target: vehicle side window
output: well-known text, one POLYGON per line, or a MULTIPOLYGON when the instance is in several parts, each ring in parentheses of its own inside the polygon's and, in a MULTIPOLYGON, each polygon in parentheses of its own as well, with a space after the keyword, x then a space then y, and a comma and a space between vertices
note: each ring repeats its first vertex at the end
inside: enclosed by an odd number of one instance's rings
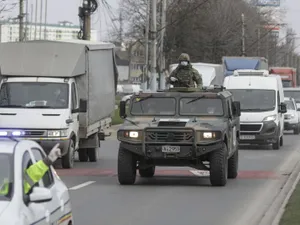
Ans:
POLYGON ((71 88, 72 98, 71 102, 72 100, 72 109, 76 109, 77 107, 77 96, 75 83, 73 81, 71 88))
MULTIPOLYGON (((32 165, 32 160, 30 155, 28 151, 26 151, 23 156, 22 161, 22 177, 23 183, 22 181, 23 185, 23 194, 25 190, 24 189, 24 174, 27 169, 32 165)), ((38 182, 37 184, 36 182, 35 186, 39 186, 38 182)))
MULTIPOLYGON (((48 170, 45 174, 42 179, 45 187, 48 188, 52 186, 54 182, 53 174, 52 174, 51 170, 48 170)), ((32 148, 31 150, 37 162, 41 160, 45 157, 40 150, 41 149, 36 148, 32 148)))

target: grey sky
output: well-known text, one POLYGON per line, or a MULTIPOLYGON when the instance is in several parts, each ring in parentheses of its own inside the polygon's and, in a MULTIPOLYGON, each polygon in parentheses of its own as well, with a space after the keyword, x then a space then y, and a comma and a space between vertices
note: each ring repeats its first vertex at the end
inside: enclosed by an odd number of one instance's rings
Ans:
MULTIPOLYGON (((77 25, 79 20, 78 17, 78 8, 81 4, 83 0, 48 0, 48 22, 55 23, 62 20, 67 20, 72 22, 77 25)), ((281 0, 282 4, 287 10, 286 22, 292 27, 296 30, 298 36, 300 36, 300 25, 299 21, 300 5, 300 0, 281 0)), ((112 25, 111 20, 107 14, 107 10, 103 9, 101 6, 99 10, 93 17, 93 28, 98 29, 98 34, 102 40, 103 39, 107 38, 108 29, 113 29, 112 25)), ((115 15, 118 7, 118 2, 121 0, 106 0, 111 6, 114 10, 115 15)), ((15 16, 17 15, 17 9, 10 15, 15 16)), ((35 4, 35 0, 29 0, 29 4, 35 4)), ((30 11, 30 5, 29 8, 30 11)), ((297 42, 300 43, 300 41, 297 42)))

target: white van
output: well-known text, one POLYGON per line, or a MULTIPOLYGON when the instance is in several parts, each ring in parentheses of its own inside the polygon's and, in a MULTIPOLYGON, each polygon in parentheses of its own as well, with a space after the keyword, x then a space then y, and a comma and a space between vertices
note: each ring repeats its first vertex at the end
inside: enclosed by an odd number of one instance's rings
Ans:
POLYGON ((224 87, 232 93, 235 101, 240 101, 241 106, 240 129, 240 135, 239 139, 241 144, 257 144, 261 145, 266 144, 272 144, 273 149, 279 149, 283 144, 284 118, 283 114, 287 112, 286 105, 284 102, 284 95, 282 83, 280 76, 274 75, 269 75, 268 70, 236 70, 232 76, 227 76, 224 81, 224 87))

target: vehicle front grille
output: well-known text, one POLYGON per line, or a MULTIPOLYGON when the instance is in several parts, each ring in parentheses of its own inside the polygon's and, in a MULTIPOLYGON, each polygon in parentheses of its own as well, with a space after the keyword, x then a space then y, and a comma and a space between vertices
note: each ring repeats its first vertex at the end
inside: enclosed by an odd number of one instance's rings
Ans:
POLYGON ((243 132, 259 132, 261 130, 262 126, 262 124, 240 124, 240 131, 243 132))
POLYGON ((193 132, 191 131, 146 131, 145 141, 148 142, 193 142, 193 132))
POLYGON ((25 132, 24 136, 30 136, 28 137, 33 136, 33 137, 36 136, 44 136, 45 135, 45 131, 41 130, 25 130, 25 132))

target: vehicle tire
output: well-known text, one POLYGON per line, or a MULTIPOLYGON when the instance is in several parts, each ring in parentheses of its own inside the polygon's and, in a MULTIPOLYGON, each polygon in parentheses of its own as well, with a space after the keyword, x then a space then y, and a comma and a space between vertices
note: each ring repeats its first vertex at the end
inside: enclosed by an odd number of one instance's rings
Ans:
POLYGON ((228 161, 228 176, 226 176, 230 179, 235 179, 238 175, 238 171, 239 155, 239 151, 238 148, 228 161))
POLYGON ((91 148, 87 149, 87 154, 90 162, 97 162, 98 158, 98 153, 97 148, 91 148))
POLYGON ((149 167, 145 169, 139 169, 139 173, 141 177, 149 178, 154 176, 155 172, 155 166, 150 166, 152 167, 149 167))
POLYGON ((280 146, 283 146, 283 136, 281 136, 280 139, 280 146))
POLYGON ((227 152, 227 148, 226 143, 223 143, 223 145, 222 149, 218 150, 212 152, 210 156, 210 181, 212 186, 225 186, 227 182, 228 172, 228 167, 227 152))
POLYGON ((73 168, 74 164, 75 150, 75 144, 73 139, 71 139, 69 145, 68 151, 66 155, 62 156, 61 163, 62 163, 62 167, 66 169, 73 168))
POLYGON ((78 152, 79 161, 82 162, 87 162, 88 160, 87 149, 79 149, 78 152))
POLYGON ((295 135, 299 134, 299 126, 296 126, 298 127, 294 129, 294 133, 295 135))
POLYGON ((272 148, 275 150, 279 150, 280 149, 280 145, 281 139, 279 136, 277 140, 275 143, 272 143, 272 148))
POLYGON ((137 161, 135 158, 134 154, 127 150, 123 148, 119 148, 118 157, 118 180, 121 185, 131 185, 135 183, 136 177, 136 167, 137 161))

